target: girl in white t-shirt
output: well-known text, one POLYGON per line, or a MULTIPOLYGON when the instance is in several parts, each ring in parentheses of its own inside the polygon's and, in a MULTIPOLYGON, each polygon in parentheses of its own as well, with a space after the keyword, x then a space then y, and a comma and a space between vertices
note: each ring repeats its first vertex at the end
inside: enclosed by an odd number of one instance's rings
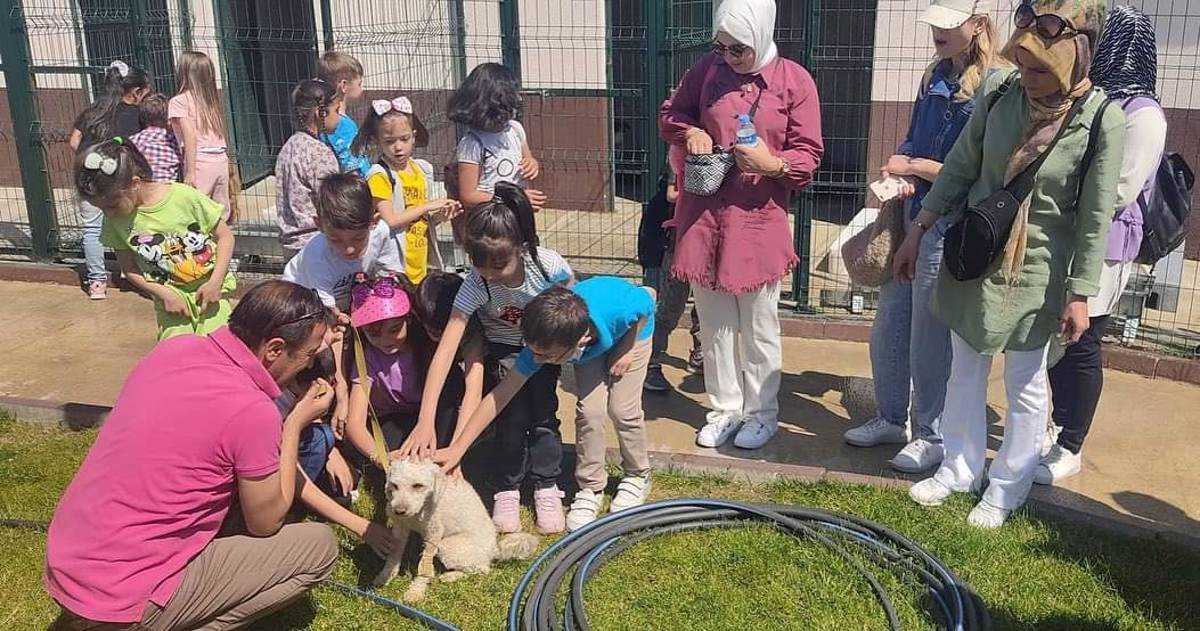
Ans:
MULTIPOLYGON (((450 120, 466 127, 467 131, 457 146, 455 168, 447 169, 454 186, 450 189, 467 210, 491 201, 497 182, 505 182, 522 187, 539 176, 540 165, 531 152, 523 126, 516 120, 522 109, 519 80, 511 70, 498 63, 484 63, 474 69, 450 99, 448 107, 450 120)), ((534 209, 541 209, 547 200, 542 191, 527 189, 526 194, 534 209)))
MULTIPOLYGON (((468 217, 465 247, 473 267, 459 290, 426 379, 418 425, 401 449, 399 456, 429 457, 435 448, 434 422, 439 396, 471 316, 478 313, 484 333, 488 373, 498 382, 511 367, 522 347, 521 319, 525 305, 544 290, 557 285, 571 286, 574 275, 565 260, 555 251, 539 247, 532 206, 524 191, 515 185, 503 181, 496 185, 494 200, 477 206, 468 217)), ((528 472, 534 491, 537 529, 546 534, 561 532, 565 526, 561 492, 556 485, 560 472, 562 454, 557 395, 558 369, 538 371, 498 416, 494 446, 496 461, 492 482, 496 492, 492 518, 501 532, 520 531, 519 506, 521 487, 528 472)))

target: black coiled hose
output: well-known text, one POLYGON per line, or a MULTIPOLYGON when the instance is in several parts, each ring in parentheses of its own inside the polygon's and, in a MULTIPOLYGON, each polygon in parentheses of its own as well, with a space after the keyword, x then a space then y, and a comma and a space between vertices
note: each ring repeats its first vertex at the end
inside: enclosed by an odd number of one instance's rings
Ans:
POLYGON ((535 560, 519 582, 511 598, 508 619, 508 631, 590 630, 583 594, 586 582, 608 561, 635 544, 657 535, 716 528, 742 527, 753 524, 769 524, 785 534, 824 545, 856 569, 874 593, 892 629, 901 629, 894 605, 873 569, 899 567, 916 578, 927 590, 933 604, 931 615, 941 628, 959 631, 986 631, 992 626, 983 602, 942 563, 908 539, 876 523, 847 515, 796 506, 745 504, 711 499, 681 499, 650 504, 611 515, 561 539, 535 560), (564 583, 571 582, 561 620, 555 608, 564 583), (869 568, 847 548, 855 546, 878 567, 869 568))

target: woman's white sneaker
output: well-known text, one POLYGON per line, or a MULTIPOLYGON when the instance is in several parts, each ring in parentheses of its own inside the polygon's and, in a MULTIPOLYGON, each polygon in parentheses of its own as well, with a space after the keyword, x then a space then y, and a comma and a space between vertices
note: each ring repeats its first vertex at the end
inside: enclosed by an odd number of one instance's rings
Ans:
POLYGON ((1058 483, 1081 472, 1082 454, 1075 454, 1056 443, 1049 450, 1047 454, 1043 456, 1034 474, 1034 482, 1043 485, 1049 485, 1058 483))
POLYGON ((953 492, 952 489, 933 477, 931 477, 914 484, 909 490, 909 494, 911 499, 918 504, 925 506, 939 506, 945 502, 953 492))
POLYGON ((741 425, 741 419, 737 415, 709 413, 706 425, 698 433, 696 441, 700 447, 714 448, 719 447, 729 440, 739 429, 741 425))
POLYGON ((625 476, 618 485, 616 493, 608 509, 613 513, 645 504, 651 489, 651 482, 649 477, 633 476, 625 476))
POLYGON ((890 461, 892 466, 901 472, 913 474, 925 471, 941 463, 944 456, 944 450, 941 443, 935 443, 923 438, 917 438, 910 442, 890 461))
POLYGON ((568 531, 574 531, 596 520, 600 512, 601 503, 603 496, 588 489, 581 489, 576 493, 566 516, 566 527, 568 531))
POLYGON ((987 529, 993 529, 1001 527, 1006 521, 1012 511, 992 505, 985 500, 981 500, 972 510, 969 514, 967 520, 970 525, 980 528, 987 529))
POLYGON ((909 435, 906 427, 892 424, 882 418, 877 417, 859 426, 844 432, 844 439, 848 444, 859 447, 872 447, 882 444, 904 444, 909 442, 909 435))

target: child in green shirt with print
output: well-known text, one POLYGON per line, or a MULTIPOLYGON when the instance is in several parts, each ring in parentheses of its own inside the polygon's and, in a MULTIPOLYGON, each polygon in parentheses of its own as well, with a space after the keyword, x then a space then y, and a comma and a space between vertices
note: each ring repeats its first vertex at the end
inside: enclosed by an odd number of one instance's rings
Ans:
POLYGON ((90 146, 78 154, 75 166, 75 184, 82 197, 103 210, 105 217, 100 241, 116 251, 122 271, 131 284, 154 299, 160 340, 184 333, 206 334, 226 324, 231 310, 229 302, 222 297, 235 290, 236 280, 228 268, 234 247, 234 235, 223 217, 224 207, 185 184, 152 182, 149 164, 128 140, 118 137, 90 146))

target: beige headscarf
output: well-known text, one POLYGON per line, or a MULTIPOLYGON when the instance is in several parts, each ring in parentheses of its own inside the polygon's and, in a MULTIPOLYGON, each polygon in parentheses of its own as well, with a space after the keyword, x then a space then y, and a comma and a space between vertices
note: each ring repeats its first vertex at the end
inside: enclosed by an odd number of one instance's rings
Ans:
POLYGON ((776 4, 774 0, 724 0, 714 8, 713 33, 724 32, 742 44, 751 47, 755 53, 755 63, 750 72, 757 73, 769 63, 778 57, 778 51, 773 38, 776 19, 776 4))
MULTIPOLYGON (((1106 8, 1103 0, 1036 0, 1031 4, 1037 14, 1054 14, 1066 19, 1076 32, 1068 32, 1053 41, 1044 40, 1033 28, 1016 30, 1001 52, 1002 56, 1015 64, 1017 50, 1023 49, 1052 71, 1059 82, 1059 91, 1047 98, 1035 99, 1025 93, 1029 114, 1029 124, 1023 133, 1021 141, 1010 158, 1005 172, 1005 182, 1010 182, 1045 150, 1065 121, 1064 117, 1076 100, 1087 96, 1093 87, 1088 75, 1094 48, 1102 30, 1106 8)), ((1022 201, 1005 249, 1001 270, 1010 286, 1018 281, 1024 261, 1028 229, 1029 195, 1022 201)))

